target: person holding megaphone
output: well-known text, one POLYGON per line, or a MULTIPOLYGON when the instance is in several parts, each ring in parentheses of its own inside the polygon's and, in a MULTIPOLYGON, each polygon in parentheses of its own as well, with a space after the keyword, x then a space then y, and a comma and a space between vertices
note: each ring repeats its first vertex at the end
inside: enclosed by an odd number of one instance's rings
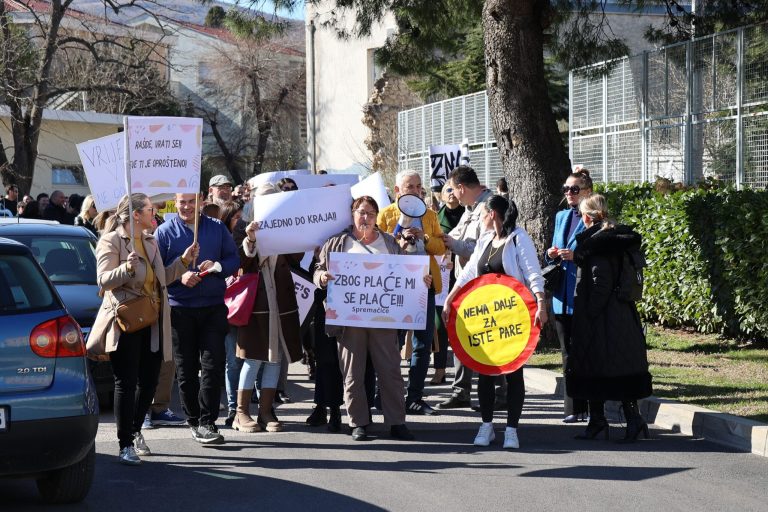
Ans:
POLYGON ((412 414, 439 414, 423 400, 423 390, 429 366, 431 349, 433 343, 435 330, 435 294, 440 293, 442 284, 440 268, 434 256, 443 255, 446 250, 437 214, 432 210, 428 209, 422 199, 422 181, 419 172, 412 170, 399 171, 396 177, 395 192, 397 201, 382 210, 379 214, 377 224, 381 231, 393 234, 406 255, 430 255, 430 274, 432 278, 432 285, 428 293, 427 322, 424 330, 414 331, 412 339, 412 353, 406 401, 406 412, 412 414))

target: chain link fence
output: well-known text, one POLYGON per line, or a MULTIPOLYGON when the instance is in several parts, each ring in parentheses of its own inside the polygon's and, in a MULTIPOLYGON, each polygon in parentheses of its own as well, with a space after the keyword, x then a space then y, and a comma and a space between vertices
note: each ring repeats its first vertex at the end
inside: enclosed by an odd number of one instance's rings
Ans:
POLYGON ((570 75, 569 149, 571 161, 589 168, 596 181, 623 182, 653 181, 659 177, 690 184, 706 178, 721 180, 737 187, 764 188, 768 185, 768 23, 737 29, 673 45, 616 61, 608 74, 589 73, 599 66, 572 71, 570 75))

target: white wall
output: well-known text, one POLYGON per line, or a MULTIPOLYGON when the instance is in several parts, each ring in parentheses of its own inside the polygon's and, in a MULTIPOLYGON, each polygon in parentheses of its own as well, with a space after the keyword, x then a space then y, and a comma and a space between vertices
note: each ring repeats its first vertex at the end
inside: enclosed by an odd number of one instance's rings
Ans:
MULTIPOLYGON (((372 90, 372 64, 369 51, 384 45, 388 31, 395 29, 394 19, 390 15, 380 24, 374 27, 371 38, 361 39, 339 40, 333 31, 319 26, 325 18, 322 13, 330 11, 327 1, 318 6, 307 5, 307 23, 315 19, 316 29, 314 39, 315 55, 316 149, 318 169, 356 171, 367 169, 372 157, 365 147, 364 141, 369 132, 362 123, 362 107, 367 103, 372 90)), ((310 81, 311 35, 307 32, 307 80, 310 81)), ((311 132, 308 137, 311 146, 311 132)), ((308 109, 308 119, 312 113, 308 109)))

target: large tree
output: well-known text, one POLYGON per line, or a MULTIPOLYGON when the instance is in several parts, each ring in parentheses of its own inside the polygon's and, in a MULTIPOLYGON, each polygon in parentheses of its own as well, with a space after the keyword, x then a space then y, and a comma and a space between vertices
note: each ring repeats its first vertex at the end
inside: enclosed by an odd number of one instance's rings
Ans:
MULTIPOLYGON (((95 102, 119 95, 130 96, 136 100, 125 109, 139 113, 146 90, 141 88, 142 83, 157 86, 157 69, 152 65, 163 63, 165 46, 161 40, 131 33, 123 28, 73 10, 71 6, 73 0, 17 0, 11 3, 0 1, 0 43, 2 47, 0 58, 0 99, 9 112, 11 141, 0 141, 0 172, 4 183, 16 183, 24 193, 30 189, 38 153, 38 144, 44 109, 57 98, 83 91, 93 93, 95 102), (14 23, 14 16, 24 17, 25 23, 14 23), (13 155, 10 159, 6 151, 13 148, 13 155), (144 82, 137 77, 147 77, 144 82)), ((146 10, 153 0, 104 0, 105 8, 118 12, 129 5, 146 10)))
MULTIPOLYGON (((549 243, 554 215, 561 197, 560 187, 571 166, 558 131, 547 86, 544 56, 546 48, 566 70, 598 61, 605 61, 627 54, 627 45, 612 30, 603 11, 605 3, 593 0, 398 0, 310 0, 306 3, 326 5, 325 24, 337 30, 340 37, 367 37, 374 26, 390 14, 396 19, 397 34, 389 38, 379 55, 387 66, 410 73, 421 68, 425 77, 432 76, 447 64, 463 57, 462 46, 476 40, 474 20, 479 19, 483 37, 483 64, 491 120, 503 167, 520 212, 520 221, 530 233, 541 253, 549 243)), ((730 27, 740 23, 759 21, 768 18, 767 0, 735 0, 728 2, 704 2, 697 14, 675 0, 622 0, 623 7, 641 10, 647 6, 665 6, 669 22, 665 28, 648 31, 658 40, 671 41, 730 27)), ((297 0, 275 0, 276 7, 291 8, 302 2, 297 0)), ((260 0, 239 3, 264 5, 260 0)))

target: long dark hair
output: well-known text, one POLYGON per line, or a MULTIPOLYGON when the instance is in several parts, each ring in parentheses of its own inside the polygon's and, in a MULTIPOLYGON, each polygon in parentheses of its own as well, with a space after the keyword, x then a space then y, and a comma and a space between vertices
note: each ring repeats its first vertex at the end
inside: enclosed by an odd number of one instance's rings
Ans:
POLYGON ((516 223, 518 216, 518 210, 514 201, 508 200, 502 196, 498 195, 493 195, 488 199, 486 201, 484 207, 489 211, 493 210, 499 217, 503 218, 501 233, 502 237, 506 237, 514 231, 516 227, 516 223))

